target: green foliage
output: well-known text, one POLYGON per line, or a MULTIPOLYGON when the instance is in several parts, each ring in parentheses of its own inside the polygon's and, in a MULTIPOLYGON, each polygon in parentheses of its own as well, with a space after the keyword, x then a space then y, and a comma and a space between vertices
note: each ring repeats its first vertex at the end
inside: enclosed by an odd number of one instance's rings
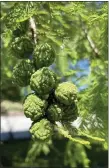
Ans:
POLYGON ((35 163, 36 157, 38 157, 42 151, 46 156, 50 151, 50 146, 52 145, 51 141, 47 142, 43 141, 33 141, 35 142, 30 142, 30 148, 29 146, 30 149, 27 153, 25 160, 25 163, 30 164, 31 162, 31 165, 34 161, 35 163))
POLYGON ((66 166, 70 165, 71 168, 76 167, 77 163, 81 164, 81 162, 83 166, 88 168, 89 166, 90 161, 87 157, 84 146, 80 144, 76 144, 76 145, 71 141, 69 141, 66 148, 65 157, 65 164, 66 166))
MULTIPOLYGON (((100 70, 100 66, 99 69, 99 73, 97 70, 96 79, 95 78, 95 73, 93 77, 93 82, 89 88, 83 93, 81 95, 80 105, 79 106, 81 111, 81 115, 83 118, 81 124, 81 128, 88 133, 91 133, 91 135, 95 135, 100 137, 103 138, 107 139, 107 118, 108 114, 107 112, 108 108, 107 99, 107 87, 108 87, 106 83, 107 79, 105 78, 107 78, 105 72, 103 75, 99 75, 101 74, 100 70), (88 106, 85 105, 88 103, 88 106), (82 96, 84 93, 84 97, 82 96), (87 119, 86 117, 87 115, 87 119), (85 110, 82 110, 83 109, 85 110), (103 131, 100 131, 101 130, 103 131)), ((103 71, 102 72, 103 74, 103 71)))

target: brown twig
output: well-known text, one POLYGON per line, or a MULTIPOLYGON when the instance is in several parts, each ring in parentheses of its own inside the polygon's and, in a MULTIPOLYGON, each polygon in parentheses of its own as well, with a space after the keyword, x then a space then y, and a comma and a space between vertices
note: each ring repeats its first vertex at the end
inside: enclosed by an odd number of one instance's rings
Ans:
POLYGON ((32 38, 35 44, 37 43, 37 35, 36 26, 34 18, 31 17, 29 20, 29 28, 32 34, 32 38))
POLYGON ((85 26, 82 27, 85 34, 90 45, 90 46, 94 52, 97 57, 99 57, 99 53, 98 49, 95 45, 88 33, 87 28, 86 30, 85 26))
POLYGON ((99 58, 100 54, 99 55, 99 51, 95 44, 89 35, 86 27, 81 18, 81 16, 79 16, 82 28, 88 41, 90 46, 94 52, 97 57, 99 58))

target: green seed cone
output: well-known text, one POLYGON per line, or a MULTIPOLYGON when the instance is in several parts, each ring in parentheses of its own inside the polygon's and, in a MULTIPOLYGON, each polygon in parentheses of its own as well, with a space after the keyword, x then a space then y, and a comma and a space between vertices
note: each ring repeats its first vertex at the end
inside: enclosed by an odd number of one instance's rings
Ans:
POLYGON ((53 131, 53 125, 50 123, 51 122, 46 119, 43 119, 38 122, 33 124, 32 125, 30 129, 30 133, 32 134, 32 138, 37 140, 38 139, 44 141, 49 140, 52 135, 53 131))
POLYGON ((23 103, 24 113, 25 114, 27 118, 31 118, 32 121, 35 121, 39 119, 44 116, 45 112, 45 108, 47 107, 47 102, 43 100, 40 99, 40 98, 33 94, 30 94, 30 96, 29 94, 25 100, 24 105, 23 103))
POLYGON ((23 36, 27 33, 29 25, 29 21, 27 20, 23 22, 18 23, 20 24, 18 26, 14 31, 13 29, 13 34, 15 37, 19 37, 23 36))
POLYGON ((55 91, 55 95, 57 100, 61 103, 62 103, 66 105, 70 105, 76 101, 77 101, 77 89, 75 85, 73 83, 69 82, 62 82, 64 83, 60 83, 57 87, 55 91))
POLYGON ((22 2, 18 3, 20 2, 15 2, 15 3, 10 9, 7 14, 4 18, 4 20, 6 27, 12 30, 16 28, 19 24, 19 23, 23 22, 28 19, 36 13, 36 8, 37 10, 35 3, 31 2, 27 2, 27 3, 22 2))
POLYGON ((55 53, 53 49, 49 44, 45 43, 46 44, 42 44, 37 46, 36 47, 33 54, 34 61, 34 65, 35 63, 36 68, 40 68, 49 66, 54 62, 55 58, 55 53))
POLYGON ((62 121, 68 122, 72 122, 77 119, 78 115, 78 109, 76 103, 74 103, 74 104, 69 106, 63 105, 61 109, 62 109, 63 112, 62 117, 62 121))
POLYGON ((57 105, 59 104, 53 104, 49 106, 47 112, 47 116, 49 120, 54 121, 60 121, 62 118, 62 109, 57 105))
POLYGON ((30 81, 30 85, 31 89, 35 91, 38 95, 44 95, 42 96, 49 94, 52 89, 56 87, 58 82, 56 74, 52 71, 47 68, 48 67, 44 67, 40 69, 35 72, 31 77, 30 81))
POLYGON ((34 48, 34 44, 33 44, 32 40, 31 40, 27 37, 22 37, 24 36, 15 38, 15 40, 16 41, 12 42, 11 47, 12 54, 16 57, 20 59, 26 59, 30 57, 32 53, 34 48))
POLYGON ((13 82, 22 87, 26 87, 25 86, 29 85, 30 81, 31 74, 32 75, 35 71, 35 69, 31 61, 29 60, 22 60, 14 67, 13 71, 13 75, 12 79, 13 77, 13 82))

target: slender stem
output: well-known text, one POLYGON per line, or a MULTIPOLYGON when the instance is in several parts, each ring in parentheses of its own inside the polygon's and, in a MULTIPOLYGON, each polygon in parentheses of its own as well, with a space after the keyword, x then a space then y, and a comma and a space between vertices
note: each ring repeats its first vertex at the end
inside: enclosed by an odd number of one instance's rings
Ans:
POLYGON ((64 128, 63 128, 61 123, 60 122, 56 122, 57 127, 59 132, 65 137, 74 142, 75 142, 85 145, 90 145, 90 142, 82 139, 73 138, 69 133, 68 131, 64 130, 64 128))
POLYGON ((85 26, 82 27, 85 34, 90 45, 92 49, 96 55, 97 56, 99 56, 99 52, 97 47, 95 45, 88 33, 87 28, 86 30, 85 26))
POLYGON ((32 34, 32 38, 35 44, 37 43, 37 33, 36 29, 37 31, 35 22, 34 18, 31 17, 29 20, 29 29, 30 29, 32 34))
POLYGON ((105 139, 93 136, 87 134, 81 131, 79 131, 79 135, 82 136, 86 136, 86 137, 91 139, 94 140, 104 142, 105 140, 105 139))
POLYGON ((99 51, 95 44, 89 35, 85 25, 82 20, 81 16, 79 14, 79 17, 81 24, 83 30, 88 41, 90 46, 94 52, 97 57, 99 58, 100 54, 99 55, 99 51))

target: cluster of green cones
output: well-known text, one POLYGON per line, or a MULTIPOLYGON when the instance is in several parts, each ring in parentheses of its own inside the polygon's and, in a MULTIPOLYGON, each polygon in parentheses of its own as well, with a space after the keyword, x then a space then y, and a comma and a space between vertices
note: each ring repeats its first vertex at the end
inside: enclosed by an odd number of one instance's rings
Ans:
POLYGON ((55 52, 52 47, 48 44, 46 43, 37 45, 36 47, 32 46, 31 41, 29 46, 29 40, 27 40, 27 47, 26 44, 26 39, 28 38, 23 37, 20 39, 16 38, 15 43, 16 44, 12 43, 12 52, 17 51, 13 54, 20 60, 14 68, 13 71, 13 82, 22 87, 24 87, 30 85, 30 88, 35 92, 30 94, 25 98, 23 106, 24 110, 24 113, 26 117, 31 119, 33 122, 30 129, 30 133, 32 134, 33 139, 37 139, 46 141, 50 139, 52 135, 54 130, 55 124, 58 121, 62 123, 72 122, 77 119, 78 115, 77 100, 77 90, 76 86, 72 83, 70 82, 66 82, 60 83, 59 79, 56 73, 49 69, 49 66, 54 62, 55 58, 55 52), (25 53, 28 53, 32 55, 32 59, 28 59, 28 54, 25 53))
MULTIPOLYGON (((47 140, 52 136, 54 130, 55 124, 57 121, 63 123, 72 122, 77 119, 78 115, 77 100, 77 89, 75 85, 69 82, 65 82, 55 85, 55 87, 49 87, 48 91, 47 88, 46 82, 44 86, 43 83, 40 84, 39 87, 42 90, 39 90, 39 95, 38 92, 38 85, 36 88, 34 82, 34 91, 36 92, 29 95, 26 97, 23 105, 24 109, 24 114, 33 121, 33 123, 30 129, 30 134, 31 132, 32 136, 34 139, 47 140), (45 86, 45 91, 46 92, 42 92, 44 88, 45 86), (44 98, 44 94, 42 93, 45 93, 45 97, 44 98)), ((37 75, 36 78, 34 76, 34 80, 36 83, 37 86, 38 84, 37 75)), ((30 84, 32 83, 33 85, 33 77, 31 77, 30 84)))

